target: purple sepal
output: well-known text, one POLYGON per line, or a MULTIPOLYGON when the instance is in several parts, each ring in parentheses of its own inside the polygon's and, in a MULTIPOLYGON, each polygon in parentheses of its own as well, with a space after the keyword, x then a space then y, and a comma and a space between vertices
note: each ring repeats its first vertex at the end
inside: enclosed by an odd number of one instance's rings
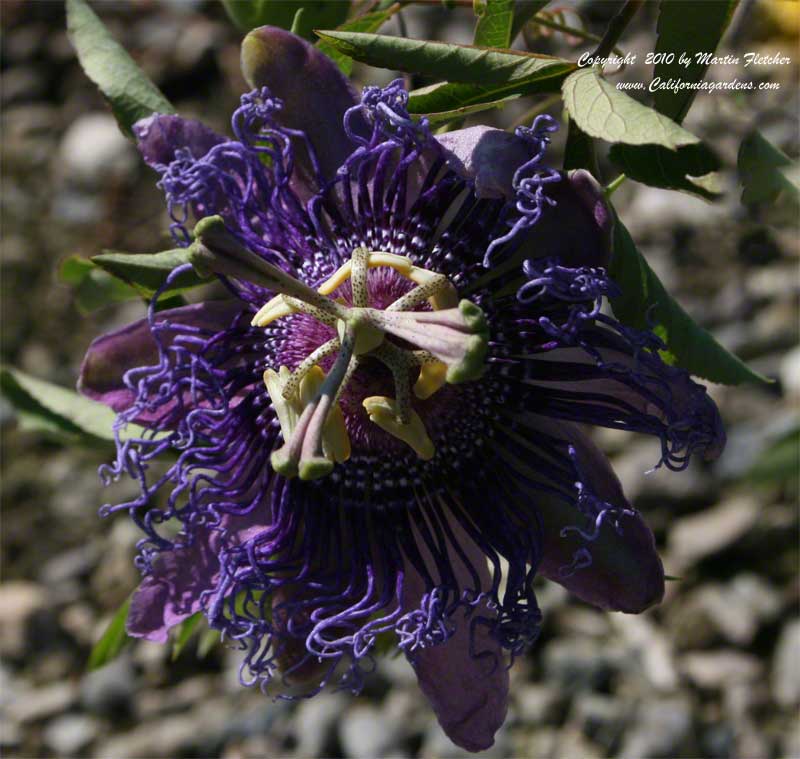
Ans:
MULTIPOLYGON (((457 609, 451 618, 454 628, 453 635, 443 642, 406 653, 415 670, 420 688, 429 701, 443 730, 455 744, 471 752, 485 750, 494 744, 494 734, 504 722, 508 704, 509 677, 500 644, 491 636, 487 618, 497 615, 483 601, 472 608, 457 609)), ((492 587, 492 579, 484 553, 466 534, 452 517, 448 523, 468 561, 477 572, 483 591, 492 587)), ((419 573, 407 564, 402 600, 404 610, 419 607, 426 592, 425 582, 419 573)), ((462 561, 454 558, 452 565, 458 588, 469 588, 472 583, 472 576, 462 561)), ((420 545, 423 555, 428 552, 420 545)))
POLYGON ((219 575, 219 561, 208 545, 208 535, 204 532, 196 536, 192 545, 162 552, 153 562, 152 573, 143 579, 132 598, 126 625, 127 633, 133 637, 139 637, 161 643, 166 643, 170 629, 201 609, 201 593, 214 589, 219 575))
POLYGON ((570 423, 541 420, 540 428, 555 436, 563 438, 574 448, 575 462, 586 490, 595 498, 604 501, 605 513, 597 516, 594 524, 581 515, 577 508, 560 499, 543 496, 536 498, 535 506, 542 518, 543 556, 539 570, 545 577, 559 583, 583 600, 603 609, 633 613, 638 613, 661 601, 664 593, 664 569, 656 549, 654 536, 639 514, 628 503, 607 458, 578 426, 570 423), (578 530, 576 525, 585 525, 585 530, 578 530))
MULTIPOLYGON (((343 129, 343 119, 346 111, 359 101, 348 81, 331 59, 304 40, 285 30, 269 26, 264 26, 253 30, 244 38, 241 50, 241 64, 244 77, 252 88, 268 87, 271 94, 283 101, 283 108, 274 116, 278 123, 293 130, 303 130, 315 149, 319 165, 326 179, 332 179, 353 148, 343 129)), ((306 165, 304 151, 299 151, 298 158, 306 165)))
POLYGON ((198 121, 184 118, 174 115, 154 114, 148 118, 137 121, 133 126, 133 132, 137 139, 137 145, 146 163, 153 168, 164 167, 172 162, 178 149, 188 149, 194 159, 199 159, 206 155, 211 148, 227 139, 198 121))
POLYGON ((197 527, 190 544, 181 546, 176 543, 173 548, 163 551, 153 560, 151 572, 143 578, 132 598, 126 625, 128 635, 162 643, 167 642, 169 630, 203 608, 203 598, 218 587, 220 576, 219 552, 226 543, 239 543, 266 527, 265 520, 257 518, 258 508, 243 516, 225 515, 217 527, 197 527))
POLYGON ((449 152, 448 165, 462 176, 474 180, 477 198, 513 198, 515 191, 512 184, 516 170, 532 158, 535 152, 533 146, 527 141, 514 134, 486 126, 475 126, 438 135, 435 139, 449 152))
POLYGON ((563 265, 575 268, 587 266, 608 268, 611 256, 613 227, 613 215, 601 187, 588 171, 581 169, 561 174, 562 181, 548 183, 544 194, 555 203, 547 206, 538 221, 531 229, 522 245, 522 249, 530 257, 557 257, 563 265))
MULTIPOLYGON (((118 330, 103 335, 92 342, 81 365, 77 388, 85 396, 103 403, 118 412, 128 409, 136 399, 136 391, 124 383, 124 375, 130 369, 158 364, 159 353, 148 319, 142 319, 118 330)), ((225 301, 211 301, 158 312, 155 316, 156 323, 169 322, 217 332, 227 329, 243 305, 237 301, 225 301)))

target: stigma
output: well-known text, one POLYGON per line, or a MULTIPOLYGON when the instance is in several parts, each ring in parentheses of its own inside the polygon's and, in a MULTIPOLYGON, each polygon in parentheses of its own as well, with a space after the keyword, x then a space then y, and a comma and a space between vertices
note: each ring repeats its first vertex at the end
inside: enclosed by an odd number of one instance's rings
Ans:
POLYGON ((271 464, 281 475, 308 480, 322 478, 350 456, 350 442, 339 400, 356 371, 370 362, 380 362, 391 372, 394 396, 371 396, 362 401, 369 421, 413 450, 420 459, 430 460, 436 453, 421 416, 413 409, 413 398, 428 399, 448 383, 455 384, 478 379, 484 372, 489 330, 482 310, 469 300, 459 300, 455 287, 444 275, 418 267, 406 256, 358 247, 338 270, 314 290, 245 248, 225 229, 220 217, 210 217, 198 223, 190 256, 198 272, 220 274, 267 287, 277 294, 257 311, 250 324, 264 329, 277 320, 302 313, 335 330, 336 335, 309 352, 291 372, 286 366, 265 370, 263 379, 280 424, 284 445, 272 453, 271 464), (375 308, 368 293, 368 270, 380 267, 390 268, 415 286, 384 308, 375 308), (333 295, 348 280, 351 288, 351 305, 333 295), (333 362, 326 374, 320 364, 334 355, 333 362))

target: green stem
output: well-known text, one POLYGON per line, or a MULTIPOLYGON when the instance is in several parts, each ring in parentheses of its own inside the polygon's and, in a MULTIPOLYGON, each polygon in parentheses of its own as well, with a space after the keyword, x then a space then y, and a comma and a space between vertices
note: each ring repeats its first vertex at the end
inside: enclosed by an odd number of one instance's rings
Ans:
POLYGON ((624 6, 611 21, 599 45, 592 54, 593 58, 600 58, 607 57, 614 47, 622 34, 636 13, 643 4, 643 0, 627 0, 624 6))
POLYGON ((625 174, 622 173, 606 186, 604 191, 606 198, 609 198, 627 178, 625 174))

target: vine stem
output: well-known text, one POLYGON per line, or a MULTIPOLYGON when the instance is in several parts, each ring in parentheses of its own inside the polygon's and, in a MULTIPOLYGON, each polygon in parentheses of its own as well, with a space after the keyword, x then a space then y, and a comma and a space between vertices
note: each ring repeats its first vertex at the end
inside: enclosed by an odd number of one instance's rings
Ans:
POLYGON ((598 46, 591 55, 592 58, 602 58, 606 57, 611 53, 620 37, 636 13, 643 4, 643 0, 628 0, 611 21, 605 33, 598 46))

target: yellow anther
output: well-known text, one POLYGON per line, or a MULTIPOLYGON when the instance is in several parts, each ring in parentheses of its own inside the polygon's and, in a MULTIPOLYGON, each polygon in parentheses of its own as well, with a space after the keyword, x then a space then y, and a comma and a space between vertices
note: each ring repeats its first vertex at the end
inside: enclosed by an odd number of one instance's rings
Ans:
MULTIPOLYGON (((409 278, 409 272, 414 268, 409 258, 395 254, 379 252, 371 252, 369 255, 368 268, 387 267, 394 269, 403 276, 409 278)), ((329 295, 351 277, 352 265, 351 261, 347 261, 327 280, 318 287, 318 292, 323 295, 329 295)))
POLYGON ((435 448, 419 415, 412 410, 409 424, 402 424, 397 421, 398 409, 396 402, 392 399, 384 396, 373 396, 364 399, 363 405, 369 415, 370 420, 388 433, 409 445, 422 460, 430 460, 435 455, 435 448))
POLYGON ((419 376, 413 388, 415 396, 423 400, 427 399, 437 392, 446 382, 447 364, 437 360, 423 364, 420 368, 419 376))
MULTIPOLYGON (((278 417, 284 441, 289 440, 305 407, 316 399, 317 394, 325 378, 323 371, 317 364, 304 376, 299 385, 298 394, 286 401, 283 397, 283 389, 291 376, 290 370, 285 366, 281 366, 277 372, 270 368, 264 372, 263 379, 278 417)), ((337 403, 330 411, 324 427, 322 437, 323 451, 326 457, 338 463, 346 461, 351 456, 351 448, 343 414, 337 403)))
POLYGON ((281 366, 278 372, 268 368, 263 375, 263 380, 272 401, 272 405, 277 414, 284 440, 288 440, 296 426, 299 416, 299 404, 294 400, 287 400, 283 398, 282 390, 292 373, 286 366, 281 366))
MULTIPOLYGON (((338 463, 348 460, 351 454, 351 447, 343 413, 339 405, 335 403, 329 413, 323 429, 322 439, 323 451, 326 457, 338 463)), ((299 389, 299 405, 302 409, 309 403, 314 401, 325 378, 325 372, 316 364, 305 376, 301 382, 299 389)))
POLYGON ((296 310, 286 302, 282 295, 277 295, 265 304, 256 314, 251 321, 251 326, 264 327, 276 320, 283 317, 296 313, 296 310))

